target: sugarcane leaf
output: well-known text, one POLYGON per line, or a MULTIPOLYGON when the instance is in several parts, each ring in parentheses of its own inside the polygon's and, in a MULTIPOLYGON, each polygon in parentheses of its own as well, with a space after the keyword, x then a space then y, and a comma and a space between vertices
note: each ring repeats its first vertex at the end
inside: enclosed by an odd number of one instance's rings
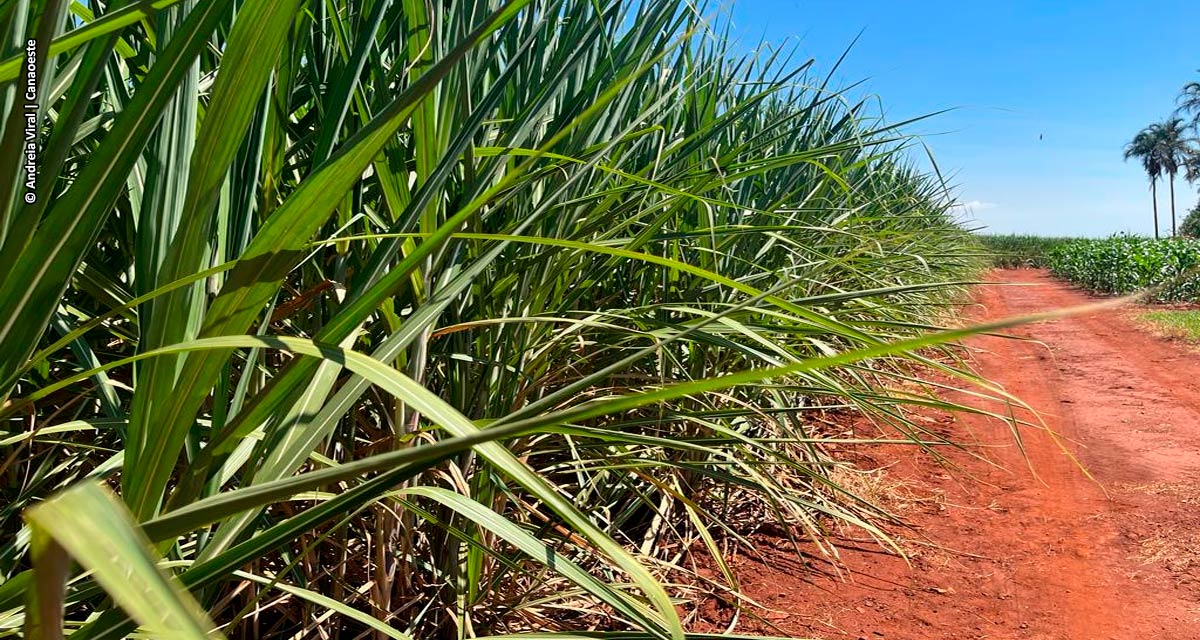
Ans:
MULTIPOLYGON (((175 579, 157 567, 150 543, 134 525, 126 508, 111 492, 99 485, 84 482, 28 510, 25 516, 31 526, 52 540, 90 571, 111 597, 137 621, 147 634, 156 637, 198 640, 223 637, 199 606, 175 579)), ((35 577, 43 571, 55 571, 61 579, 61 565, 35 568, 35 577)))

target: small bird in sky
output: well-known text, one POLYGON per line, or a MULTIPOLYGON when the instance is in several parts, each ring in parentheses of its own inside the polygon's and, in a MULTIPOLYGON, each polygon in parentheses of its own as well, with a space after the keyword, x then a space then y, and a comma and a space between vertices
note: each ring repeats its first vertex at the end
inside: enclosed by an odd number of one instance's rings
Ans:
POLYGON ((1042 141, 1044 136, 1044 134, 1039 134, 1039 141, 1042 141))

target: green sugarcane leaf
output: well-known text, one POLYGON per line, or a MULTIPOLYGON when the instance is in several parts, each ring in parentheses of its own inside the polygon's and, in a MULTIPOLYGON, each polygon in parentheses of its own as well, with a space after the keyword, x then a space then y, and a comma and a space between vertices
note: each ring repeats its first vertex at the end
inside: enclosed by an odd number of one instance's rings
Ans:
MULTIPOLYGON (((99 485, 84 482, 27 511, 25 516, 31 526, 52 540, 92 573, 108 594, 135 619, 149 636, 184 640, 204 640, 223 637, 196 602, 176 580, 157 567, 150 543, 134 525, 126 508, 111 492, 99 485)), ((47 567, 35 567, 34 576, 52 570, 61 577, 61 564, 56 562, 47 567)))
MULTIPOLYGON (((304 181, 285 203, 267 219, 228 276, 220 294, 209 307, 201 331, 202 336, 230 335, 246 331, 267 301, 276 294, 279 282, 300 259, 303 247, 379 153, 422 100, 467 52, 503 23, 513 18, 529 0, 513 0, 490 15, 487 19, 430 70, 397 97, 381 114, 341 147, 339 151, 304 181)), ((127 462, 128 475, 123 482, 127 500, 136 515, 145 518, 157 512, 195 412, 205 399, 229 352, 210 351, 187 359, 173 387, 174 399, 131 419, 131 430, 154 435, 147 438, 135 467, 127 462)))
MULTIPOLYGON (((73 50, 96 39, 116 32, 126 27, 136 24, 160 11, 179 3, 184 0, 145 0, 137 2, 133 2, 109 12, 100 18, 90 22, 86 25, 55 38, 48 47, 48 58, 73 50)), ((0 83, 10 82, 18 76, 24 58, 19 56, 0 61, 0 83)))
POLYGON ((0 282, 0 305, 7 314, 0 324, 0 376, 7 377, 21 366, 36 347, 69 281, 110 212, 152 131, 179 84, 228 7, 230 0, 211 0, 192 12, 149 71, 139 89, 114 123, 113 127, 70 189, 51 207, 42 225, 48 232, 34 233, 31 239, 0 282))

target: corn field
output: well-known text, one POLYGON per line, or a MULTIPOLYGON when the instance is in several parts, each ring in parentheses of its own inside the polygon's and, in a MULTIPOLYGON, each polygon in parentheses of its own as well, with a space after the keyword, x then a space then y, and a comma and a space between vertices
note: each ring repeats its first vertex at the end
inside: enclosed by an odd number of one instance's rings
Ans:
POLYGON ((1105 239, 1071 241, 1055 248, 1049 252, 1049 266, 1055 275, 1067 279, 1095 292, 1122 295, 1147 290, 1150 300, 1162 302, 1200 302, 1200 240, 1189 238, 1152 239, 1125 235, 1116 235, 1105 239))
POLYGON ((605 632, 628 638, 683 638, 690 628, 696 557, 721 570, 708 590, 735 592, 738 584, 722 558, 758 527, 776 523, 824 551, 832 527, 855 526, 886 543, 887 512, 839 484, 829 446, 850 438, 823 420, 830 410, 858 413, 879 429, 866 443, 927 446, 942 439, 908 418, 905 405, 937 403, 919 370, 977 383, 933 330, 948 319, 984 255, 973 237, 956 225, 945 183, 910 162, 909 137, 786 50, 736 48, 724 20, 681 0, 154 0, 11 0, 0 5, 4 41, 0 205, 0 374, 5 422, 0 433, 0 636, 37 638, 204 637, 466 638, 547 632, 605 632))

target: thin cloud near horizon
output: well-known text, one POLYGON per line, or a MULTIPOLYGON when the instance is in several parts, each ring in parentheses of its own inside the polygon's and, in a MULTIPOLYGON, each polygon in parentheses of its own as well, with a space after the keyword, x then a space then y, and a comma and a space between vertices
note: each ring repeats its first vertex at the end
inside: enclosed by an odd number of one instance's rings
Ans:
POLYGON ((972 200, 973 201, 955 203, 951 208, 965 210, 977 211, 993 209, 997 207, 997 203, 972 200))

